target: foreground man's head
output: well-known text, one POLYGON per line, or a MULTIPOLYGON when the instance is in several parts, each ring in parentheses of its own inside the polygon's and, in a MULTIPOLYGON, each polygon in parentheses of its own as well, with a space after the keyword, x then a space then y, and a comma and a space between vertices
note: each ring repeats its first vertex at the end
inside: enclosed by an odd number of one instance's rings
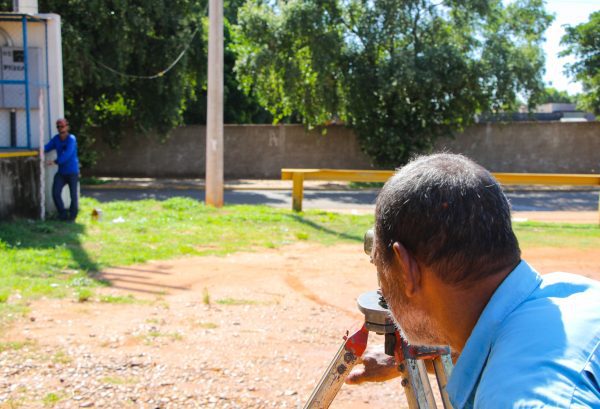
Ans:
POLYGON ((386 183, 377 200, 376 211, 374 258, 383 293, 395 319, 411 342, 425 344, 438 344, 452 342, 436 320, 436 299, 456 290, 468 295, 471 288, 474 297, 479 297, 478 288, 488 282, 501 280, 521 259, 517 240, 512 230, 509 204, 499 185, 489 172, 464 156, 452 154, 437 154, 417 158, 402 168, 386 183))

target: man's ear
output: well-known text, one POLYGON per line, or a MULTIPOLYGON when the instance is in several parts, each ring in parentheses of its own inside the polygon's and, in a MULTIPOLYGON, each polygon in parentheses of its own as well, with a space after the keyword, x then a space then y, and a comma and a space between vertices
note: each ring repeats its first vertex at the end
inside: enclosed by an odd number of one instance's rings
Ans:
POLYGON ((405 286, 406 296, 411 297, 419 291, 421 284, 421 273, 420 268, 415 259, 400 242, 395 242, 393 245, 394 256, 400 268, 403 282, 405 286))

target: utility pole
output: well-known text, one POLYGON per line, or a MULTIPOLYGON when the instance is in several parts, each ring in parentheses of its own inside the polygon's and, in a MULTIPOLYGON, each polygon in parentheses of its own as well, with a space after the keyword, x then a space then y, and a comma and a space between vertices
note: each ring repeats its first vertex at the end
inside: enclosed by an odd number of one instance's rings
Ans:
POLYGON ((206 183, 205 192, 206 204, 217 207, 223 207, 224 161, 223 156, 223 76, 224 64, 223 49, 224 45, 223 32, 223 0, 209 0, 209 26, 208 49, 208 75, 206 145, 206 183))

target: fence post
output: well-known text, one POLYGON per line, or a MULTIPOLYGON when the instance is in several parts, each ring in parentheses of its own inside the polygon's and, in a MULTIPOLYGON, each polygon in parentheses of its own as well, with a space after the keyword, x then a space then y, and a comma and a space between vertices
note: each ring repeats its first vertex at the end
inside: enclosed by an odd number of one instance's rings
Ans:
POLYGON ((300 172, 295 172, 292 177, 293 181, 292 204, 292 208, 294 211, 301 212, 302 210, 303 192, 303 188, 304 174, 300 172))

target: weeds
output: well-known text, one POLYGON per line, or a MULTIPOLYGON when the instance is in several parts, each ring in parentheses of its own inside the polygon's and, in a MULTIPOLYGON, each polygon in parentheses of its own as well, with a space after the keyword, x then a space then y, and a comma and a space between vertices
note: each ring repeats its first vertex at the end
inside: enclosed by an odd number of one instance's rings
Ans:
POLYGON ((8 342, 0 342, 0 352, 13 350, 14 351, 20 350, 25 348, 27 347, 31 347, 35 345, 33 341, 10 341, 8 342))
POLYGON ((136 299, 133 295, 130 294, 123 296, 107 295, 100 297, 100 302, 104 303, 119 304, 133 304, 140 303, 143 301, 136 299))
POLYGON ((88 288, 81 288, 76 291, 75 295, 76 299, 79 303, 87 302, 88 301, 92 298, 94 294, 92 290, 88 288))
POLYGON ((211 302, 210 295, 207 288, 205 286, 203 290, 203 295, 202 300, 204 305, 210 306, 211 302))
POLYGON ((210 322, 199 322, 198 325, 200 328, 207 329, 214 329, 218 328, 218 325, 214 323, 210 322))
POLYGON ((55 393, 49 393, 44 396, 44 397, 42 401, 45 406, 49 407, 53 407, 57 404, 62 400, 62 398, 59 394, 55 393))
POLYGON ((132 378, 116 377, 108 376, 101 379, 102 382, 107 384, 116 385, 134 385, 139 382, 137 378, 132 378))
POLYGON ((236 305, 234 306, 243 305, 255 305, 259 304, 259 302, 254 300, 238 299, 232 298, 226 298, 222 299, 216 300, 217 304, 224 305, 236 305))

